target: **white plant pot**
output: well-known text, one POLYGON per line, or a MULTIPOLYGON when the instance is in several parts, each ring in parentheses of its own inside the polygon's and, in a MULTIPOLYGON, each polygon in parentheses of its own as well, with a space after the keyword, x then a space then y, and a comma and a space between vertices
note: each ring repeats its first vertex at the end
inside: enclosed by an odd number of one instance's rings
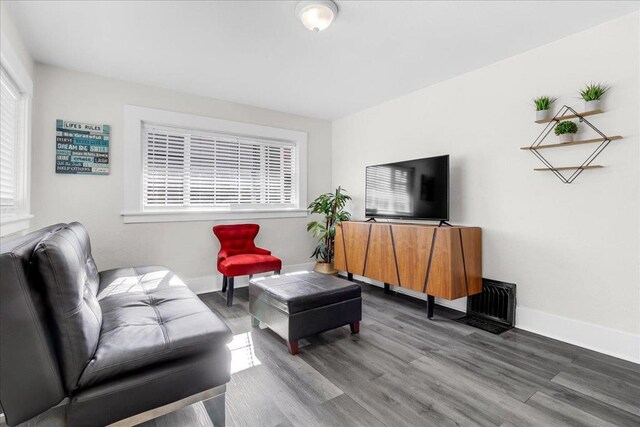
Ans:
POLYGON ((537 110, 536 113, 536 121, 540 121, 548 119, 551 117, 552 117, 552 111, 549 109, 545 110, 537 110))
POLYGON ((574 134, 568 133, 567 134, 563 134, 559 135, 559 139, 560 143, 564 143, 573 142, 574 136, 574 134))
POLYGON ((601 100, 594 100, 590 101, 586 101, 585 104, 585 111, 588 111, 601 110, 602 105, 601 100))

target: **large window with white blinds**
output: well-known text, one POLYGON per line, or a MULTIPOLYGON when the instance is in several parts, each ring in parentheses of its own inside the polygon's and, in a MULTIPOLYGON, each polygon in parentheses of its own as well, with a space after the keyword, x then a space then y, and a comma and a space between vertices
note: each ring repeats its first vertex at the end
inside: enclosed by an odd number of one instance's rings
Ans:
POLYGON ((269 141, 237 136, 144 124, 143 129, 144 152, 143 157, 143 195, 145 208, 180 207, 202 208, 265 207, 296 207, 296 189, 294 180, 296 173, 296 146, 291 142, 269 141))
POLYGON ((1 88, 0 95, 0 155, 0 210, 4 218, 15 215, 17 202, 17 169, 19 165, 17 164, 20 139, 19 131, 21 118, 20 115, 20 92, 14 82, 8 75, 3 67, 0 67, 0 84, 1 88))
POLYGON ((125 165, 125 203, 123 215, 126 223, 147 222, 254 219, 280 217, 306 217, 306 153, 307 133, 300 131, 127 105, 125 109, 125 165))

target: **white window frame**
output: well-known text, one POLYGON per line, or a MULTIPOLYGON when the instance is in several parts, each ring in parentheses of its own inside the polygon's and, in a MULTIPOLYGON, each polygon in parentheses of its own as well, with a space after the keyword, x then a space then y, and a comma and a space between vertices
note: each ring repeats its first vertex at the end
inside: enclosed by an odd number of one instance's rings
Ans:
POLYGON ((33 91, 33 83, 27 71, 9 41, 4 32, 0 33, 2 48, 0 52, 0 64, 4 69, 9 77, 19 90, 21 98, 19 102, 19 116, 21 120, 19 124, 18 139, 16 146, 16 194, 16 205, 15 213, 11 215, 1 215, 0 220, 0 238, 5 236, 29 229, 30 225, 30 219, 34 217, 30 212, 30 164, 31 142, 31 110, 33 91))
POLYGON ((131 105, 124 105, 124 208, 122 214, 125 223, 196 221, 307 217, 307 133, 298 131, 240 122, 226 120, 131 105), (253 208, 249 207, 213 208, 145 208, 143 202, 143 127, 145 123, 155 125, 267 140, 286 141, 294 143, 296 147, 296 206, 292 208, 253 208))

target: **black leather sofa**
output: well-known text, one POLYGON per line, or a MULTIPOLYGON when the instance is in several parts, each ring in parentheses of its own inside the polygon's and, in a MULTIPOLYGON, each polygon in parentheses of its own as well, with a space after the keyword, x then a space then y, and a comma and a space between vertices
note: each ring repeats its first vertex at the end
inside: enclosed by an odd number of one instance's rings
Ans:
POLYGON ((102 426, 117 422, 121 425, 132 425, 204 399, 213 398, 223 410, 216 422, 224 423, 224 387, 230 379, 230 352, 226 345, 232 338, 231 330, 173 273, 164 267, 131 267, 98 272, 92 257, 89 236, 81 223, 69 223, 47 227, 2 245, 0 261, 0 400, 8 425, 13 426, 31 419, 37 425, 102 426))

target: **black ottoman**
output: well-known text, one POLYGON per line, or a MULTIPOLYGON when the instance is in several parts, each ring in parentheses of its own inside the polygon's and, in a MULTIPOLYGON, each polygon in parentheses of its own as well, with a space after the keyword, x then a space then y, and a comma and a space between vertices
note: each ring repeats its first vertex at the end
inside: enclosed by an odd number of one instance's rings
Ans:
POLYGON ((287 341, 290 354, 297 354, 299 339, 349 324, 354 334, 359 332, 359 323, 362 317, 361 286, 343 279, 314 272, 298 272, 291 274, 252 279, 249 285, 250 302, 249 309, 252 319, 252 324, 255 328, 262 322, 287 341))

